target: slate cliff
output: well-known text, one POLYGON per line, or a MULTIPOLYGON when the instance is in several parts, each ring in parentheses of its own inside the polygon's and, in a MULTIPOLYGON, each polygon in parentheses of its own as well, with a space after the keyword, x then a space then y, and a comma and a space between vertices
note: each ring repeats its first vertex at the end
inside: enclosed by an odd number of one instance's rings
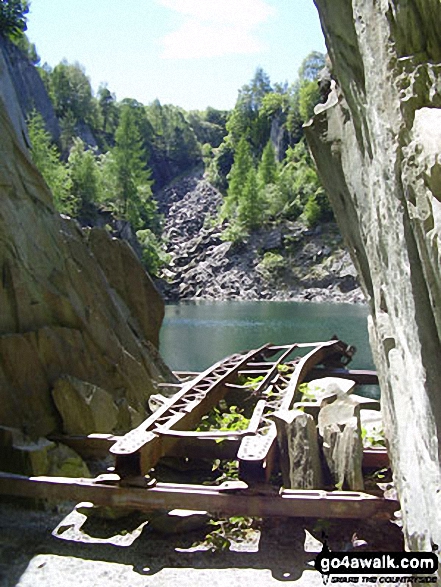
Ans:
POLYGON ((370 336, 382 387, 383 414, 396 483, 402 506, 405 536, 411 550, 432 550, 433 544, 441 545, 441 478, 440 455, 441 411, 441 277, 440 266, 441 198, 441 107, 440 84, 441 62, 441 1, 434 0, 314 0, 320 15, 336 83, 325 105, 316 107, 316 116, 307 129, 307 137, 333 205, 341 229, 347 242, 371 311, 369 322, 370 336))
POLYGON ((59 123, 52 104, 38 71, 17 46, 8 39, 0 35, 0 48, 2 55, 0 66, 0 83, 2 87, 2 95, 9 114, 12 118, 18 132, 26 138, 27 132, 22 122, 34 110, 38 111, 44 119, 46 127, 55 142, 59 142, 60 134, 59 123))
POLYGON ((157 351, 159 331, 164 312, 163 301, 131 249, 125 242, 113 239, 102 229, 81 230, 75 221, 60 216, 55 210, 50 192, 39 173, 31 162, 24 135, 25 128, 5 53, 0 53, 0 425, 18 428, 34 439, 57 430, 74 433, 94 431, 75 429, 81 411, 92 427, 97 421, 102 431, 125 430, 138 424, 146 415, 146 401, 155 388, 155 381, 173 380, 172 374, 162 362, 157 351), (95 404, 99 413, 98 421, 89 417, 95 404), (71 398, 69 408, 65 409, 65 397, 71 398))

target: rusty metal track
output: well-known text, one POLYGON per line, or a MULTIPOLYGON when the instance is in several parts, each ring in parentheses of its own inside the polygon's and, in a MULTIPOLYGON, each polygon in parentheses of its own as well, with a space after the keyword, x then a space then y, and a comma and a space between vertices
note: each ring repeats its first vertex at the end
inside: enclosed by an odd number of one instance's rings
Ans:
POLYGON ((238 455, 240 471, 240 478, 249 483, 268 481, 272 473, 277 449, 277 432, 275 424, 268 418, 279 409, 286 410, 290 409, 294 401, 297 389, 311 369, 317 365, 328 361, 337 362, 339 357, 341 364, 343 358, 348 358, 348 346, 337 340, 334 340, 320 343, 296 345, 291 350, 289 354, 296 348, 307 348, 312 346, 313 350, 303 357, 291 362, 292 372, 288 373, 272 372, 276 373, 270 385, 261 390, 261 396, 265 400, 266 405, 261 417, 261 425, 256 435, 242 440, 238 455))
POLYGON ((228 390, 226 384, 236 380, 240 371, 253 361, 260 361, 276 353, 276 348, 265 345, 246 354, 236 354, 218 363, 187 384, 176 394, 138 427, 127 434, 115 443, 109 451, 116 456, 116 469, 122 477, 141 477, 146 475, 162 456, 166 455, 173 445, 179 441, 180 435, 173 435, 173 431, 179 430, 183 431, 192 429, 199 423, 200 419, 222 399, 228 390))
MULTIPOLYGON (((139 426, 124 436, 96 434, 89 437, 60 437, 54 439, 69 445, 85 457, 100 458, 109 453, 115 457, 115 473, 103 475, 95 479, 73 479, 42 477, 29 478, 0 472, 0 494, 16 495, 58 500, 62 499, 91 501, 96 504, 145 510, 164 508, 204 509, 216 515, 283 516, 338 518, 390 517, 399 507, 399 503, 364 493, 314 490, 310 491, 284 490, 277 493, 268 482, 277 462, 277 431, 271 416, 279 410, 288 410, 295 406, 296 394, 299 384, 314 377, 333 375, 352 378, 360 383, 378 383, 374 372, 352 371, 341 368, 351 360, 353 349, 338 340, 323 342, 275 346, 268 344, 250 352, 236 354, 218 363, 191 381, 181 384, 179 391, 139 426), (181 457, 238 460, 240 481, 214 486, 166 484, 147 477, 149 472, 164 455, 181 457), (230 392, 241 394, 255 406, 246 430, 223 431, 218 430, 196 431, 201 419, 230 392)), ((365 450, 364 467, 388 466, 387 450, 365 450)), ((318 412, 319 404, 302 404, 306 411, 318 412)), ((375 408, 378 403, 366 399, 364 407, 375 408)))
POLYGON ((212 515, 227 516, 232 515, 255 516, 283 516, 309 518, 391 518, 399 506, 398 502, 358 492, 338 491, 331 492, 321 491, 284 490, 277 494, 257 494, 248 489, 229 489, 221 487, 193 485, 180 485, 159 483, 154 487, 147 489, 119 486, 115 476, 109 476, 100 480, 45 477, 26 477, 10 474, 0 473, 0 494, 39 498, 57 501, 62 500, 91 501, 96 505, 104 506, 130 508, 141 511, 178 508, 191 509, 197 508, 209 511, 212 515))

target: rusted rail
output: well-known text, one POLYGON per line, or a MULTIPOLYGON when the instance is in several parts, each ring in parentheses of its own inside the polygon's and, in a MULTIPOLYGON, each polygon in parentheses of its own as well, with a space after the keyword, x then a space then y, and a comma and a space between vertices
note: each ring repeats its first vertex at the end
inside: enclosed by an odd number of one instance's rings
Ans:
MULTIPOLYGON (((250 352, 235 354, 177 387, 178 391, 138 427, 124 436, 94 434, 87 437, 53 437, 73 448, 84 457, 100 458, 110 454, 115 457, 115 473, 103 475, 95 479, 73 479, 42 477, 24 477, 0 472, 0 493, 56 500, 65 499, 92 502, 99 505, 147 510, 166 508, 204 509, 215 515, 288 516, 338 518, 389 517, 399 507, 398 503, 365 493, 341 491, 309 491, 285 490, 278 492, 268 482, 277 462, 278 452, 276 427, 270 416, 278 411, 295 408, 298 386, 304 381, 323 376, 349 377, 359 383, 378 383, 375 372, 353 371, 343 368, 350 360, 354 349, 337 340, 276 346, 268 344, 250 352), (238 460, 240 481, 216 486, 160 484, 147 475, 163 456, 238 460), (229 393, 239 394, 256 405, 246 430, 223 431, 219 430, 200 431, 196 429, 202 418, 229 393)), ((364 450, 363 466, 380 468, 388 465, 387 450, 364 450)), ((302 407, 314 415, 318 414, 319 404, 302 402, 302 407)), ((379 402, 359 398, 363 408, 378 409, 379 402)))
POLYGON ((238 453, 240 471, 240 477, 249 483, 268 481, 273 471, 273 466, 277 449, 277 432, 275 424, 267 418, 279 409, 289 410, 294 401, 297 388, 304 380, 307 374, 317 365, 322 363, 343 364, 352 357, 353 349, 341 341, 333 340, 329 341, 311 344, 300 344, 291 347, 290 354, 296 349, 313 348, 307 355, 290 363, 291 372, 279 372, 273 370, 273 379, 270 386, 260 389, 260 394, 267 404, 261 416, 261 425, 257 435, 243 439, 238 453))
POLYGON ((341 491, 328 492, 319 490, 315 491, 285 490, 275 494, 257 494, 246 488, 241 489, 197 485, 181 485, 158 483, 155 487, 144 489, 133 487, 123 487, 118 484, 116 476, 103 477, 97 480, 44 477, 26 477, 10 474, 0 473, 0 494, 5 494, 58 501, 63 500, 92 501, 95 505, 104 506, 130 508, 141 511, 148 511, 156 509, 200 509, 208 511, 213 515, 224 516, 236 515, 265 517, 272 516, 280 516, 310 518, 390 518, 399 507, 398 502, 381 498, 364 493, 341 491))
POLYGON ((224 397, 228 390, 226 384, 233 382, 237 379, 240 370, 245 368, 250 361, 261 361, 277 352, 277 348, 265 345, 246 354, 236 354, 218 363, 187 384, 176 394, 139 426, 120 439, 111 447, 110 452, 116 456, 116 470, 124 478, 134 478, 146 476, 161 457, 169 453, 172 448, 180 439, 180 435, 173 435, 172 431, 181 430, 189 430, 195 427, 204 415, 217 404, 224 397))

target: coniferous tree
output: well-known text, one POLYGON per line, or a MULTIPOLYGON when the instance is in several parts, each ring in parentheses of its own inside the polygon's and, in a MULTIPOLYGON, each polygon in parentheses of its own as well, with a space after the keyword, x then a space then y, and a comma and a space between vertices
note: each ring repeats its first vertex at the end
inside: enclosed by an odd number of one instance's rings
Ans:
POLYGON ((237 221, 249 231, 258 227, 262 224, 263 216, 264 212, 260 195, 260 191, 258 186, 257 175, 254 167, 250 167, 247 174, 245 183, 241 191, 237 211, 237 221))
POLYGON ((276 160, 276 156, 274 148, 270 139, 266 145, 263 151, 261 160, 258 167, 258 177, 259 187, 262 188, 269 184, 276 184, 278 177, 278 172, 276 160))
POLYGON ((45 126, 43 118, 40 114, 33 112, 28 120, 28 127, 29 137, 32 145, 31 152, 32 158, 36 166, 42 175, 53 195, 55 204, 58 210, 63 213, 71 215, 75 215, 78 205, 77 199, 73 196, 71 191, 72 185, 68 168, 60 161, 58 149, 51 142, 51 137, 45 126))
POLYGON ((106 132, 115 131, 118 118, 118 110, 116 104, 116 100, 115 95, 111 93, 109 89, 105 86, 101 86, 98 91, 98 102, 102 117, 103 123, 103 130, 106 134, 106 132))
POLYGON ((130 221, 137 229, 142 227, 142 208, 151 205, 151 187, 150 172, 146 167, 146 156, 142 146, 142 141, 137 128, 133 111, 129 106, 125 106, 122 110, 119 124, 115 136, 115 146, 112 152, 116 176, 117 196, 120 206, 120 212, 124 218, 130 221))
POLYGON ((228 177, 229 184, 227 194, 221 212, 221 218, 230 218, 234 217, 238 207, 242 192, 247 180, 249 170, 253 167, 253 163, 250 145, 246 139, 242 138, 239 142, 237 148, 234 158, 234 162, 228 177))

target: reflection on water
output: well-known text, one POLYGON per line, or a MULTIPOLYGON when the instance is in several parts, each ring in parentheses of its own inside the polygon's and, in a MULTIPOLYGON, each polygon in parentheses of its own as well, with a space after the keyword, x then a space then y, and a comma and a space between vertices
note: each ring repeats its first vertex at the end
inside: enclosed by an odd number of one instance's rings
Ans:
POLYGON ((367 325, 367 310, 366 306, 347 304, 284 302, 200 302, 173 304, 166 306, 166 314, 161 333, 161 353, 168 365, 175 370, 191 370, 200 371, 234 352, 256 348, 266 343, 283 344, 298 342, 311 342, 328 340, 335 336, 358 348, 350 367, 361 369, 374 369, 368 340, 367 325))

